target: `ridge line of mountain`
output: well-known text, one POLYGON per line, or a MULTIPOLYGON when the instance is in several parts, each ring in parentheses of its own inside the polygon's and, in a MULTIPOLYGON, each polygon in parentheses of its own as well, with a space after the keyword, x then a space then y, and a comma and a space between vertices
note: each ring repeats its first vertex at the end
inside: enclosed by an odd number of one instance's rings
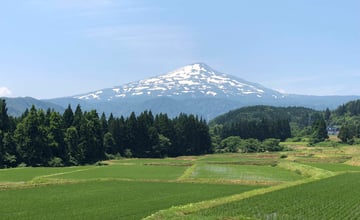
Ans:
POLYGON ((290 106, 301 106, 321 110, 328 108, 333 109, 344 103, 360 98, 360 96, 315 96, 309 95, 287 94, 281 93, 257 83, 250 82, 239 77, 220 72, 203 63, 194 63, 174 70, 162 75, 152 77, 105 89, 100 89, 93 92, 65 97, 51 99, 37 100, 29 97, 8 99, 9 114, 17 115, 33 104, 38 107, 43 108, 52 108, 60 111, 66 108, 69 104, 74 107, 80 104, 84 110, 90 110, 95 109, 99 112, 112 113, 117 116, 122 115, 126 116, 133 112, 139 113, 145 110, 151 110, 155 113, 166 113, 170 116, 175 116, 182 112, 185 113, 196 114, 209 120, 230 110, 246 106, 253 105, 290 106))

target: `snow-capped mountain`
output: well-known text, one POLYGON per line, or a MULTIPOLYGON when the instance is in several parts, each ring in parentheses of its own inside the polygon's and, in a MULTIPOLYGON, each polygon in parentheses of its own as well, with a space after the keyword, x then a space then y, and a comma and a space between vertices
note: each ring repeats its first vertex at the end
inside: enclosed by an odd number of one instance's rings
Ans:
POLYGON ((79 104, 85 110, 89 110, 96 109, 99 113, 104 112, 108 115, 111 113, 118 116, 122 115, 126 116, 133 112, 139 113, 145 110, 150 110, 154 113, 166 113, 170 116, 174 117, 181 113, 195 114, 203 117, 208 120, 234 109, 245 106, 256 105, 289 106, 303 106, 317 109, 334 108, 341 104, 357 98, 352 96, 341 96, 335 97, 292 95, 285 95, 274 90, 269 89, 259 84, 250 82, 233 76, 221 73, 202 63, 188 65, 166 74, 146 79, 107 89, 99 90, 85 94, 48 100, 43 100, 66 108, 70 104, 74 107, 79 104))
POLYGON ((268 98, 279 99, 284 97, 284 95, 276 91, 264 87, 258 84, 249 82, 233 76, 221 73, 202 63, 197 63, 195 64, 188 65, 166 74, 134 82, 108 89, 100 90, 86 94, 74 96, 74 98, 82 100, 88 100, 109 101, 129 98, 142 97, 167 97, 184 99, 185 98, 204 98, 208 97, 237 99, 245 97, 264 98, 268 98))

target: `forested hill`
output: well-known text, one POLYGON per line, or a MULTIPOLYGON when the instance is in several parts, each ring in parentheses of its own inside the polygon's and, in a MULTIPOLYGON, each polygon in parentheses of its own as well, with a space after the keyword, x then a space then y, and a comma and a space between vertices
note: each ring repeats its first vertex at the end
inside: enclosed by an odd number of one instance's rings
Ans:
POLYGON ((329 118, 329 125, 336 128, 340 128, 339 137, 343 142, 351 144, 360 144, 360 100, 356 100, 347 103, 340 106, 333 112, 327 111, 326 117, 329 118))
MULTIPOLYGON (((227 113, 216 118, 212 121, 210 123, 213 133, 223 139, 232 136, 237 136, 243 139, 255 138, 261 141, 270 138, 274 138, 282 140, 295 136, 304 131, 307 133, 308 128, 311 127, 321 119, 323 120, 321 112, 302 107, 279 107, 265 106, 259 105, 261 106, 254 106, 241 108, 227 113)), ((326 129, 326 124, 322 128, 326 129)))
POLYGON ((352 101, 342 105, 337 108, 334 113, 338 116, 359 116, 360 114, 360 99, 358 100, 352 101))
POLYGON ((299 127, 303 127, 311 125, 321 112, 312 109, 301 107, 280 107, 266 106, 261 105, 257 106, 244 107, 236 110, 231 111, 216 118, 210 122, 210 127, 216 124, 229 125, 241 121, 246 120, 251 121, 272 120, 288 120, 290 123, 298 125, 299 127))
POLYGON ((36 108, 45 110, 49 108, 54 110, 58 112, 62 112, 66 109, 59 105, 49 102, 43 100, 39 100, 31 97, 27 97, 7 98, 1 98, 0 96, 0 99, 4 99, 6 102, 8 110, 8 114, 12 116, 16 116, 17 117, 24 113, 26 109, 30 109, 33 104, 36 108))
POLYGON ((339 128, 347 124, 352 123, 350 124, 356 123, 360 123, 360 99, 358 100, 351 101, 341 105, 337 108, 335 110, 331 111, 327 109, 325 112, 325 118, 328 124, 328 126, 334 127, 338 127, 339 128))
POLYGON ((317 111, 312 109, 301 107, 283 107, 261 106, 256 106, 246 107, 231 111, 214 119, 210 123, 213 131, 222 138, 226 138, 230 136, 239 136, 242 138, 255 138, 261 140, 267 138, 273 138, 284 139, 290 137, 308 137, 312 138, 316 141, 326 138, 325 129, 333 129, 333 131, 340 131, 338 135, 342 142, 351 144, 356 143, 360 143, 360 100, 355 100, 339 106, 336 110, 331 111, 327 109, 324 111, 317 111), (316 130, 321 130, 321 138, 314 139, 313 135, 316 130), (291 133, 288 131, 290 126, 291 133), (323 129, 318 129, 320 127, 323 129))

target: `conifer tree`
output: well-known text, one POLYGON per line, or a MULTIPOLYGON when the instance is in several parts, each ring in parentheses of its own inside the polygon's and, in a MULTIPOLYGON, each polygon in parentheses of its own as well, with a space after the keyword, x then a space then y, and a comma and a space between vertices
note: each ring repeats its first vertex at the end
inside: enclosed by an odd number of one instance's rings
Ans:
POLYGON ((338 135, 338 136, 341 140, 343 143, 352 144, 353 144, 354 140, 354 136, 355 136, 353 127, 347 124, 342 126, 338 135))
POLYGON ((63 118, 59 113, 55 112, 51 112, 50 115, 50 119, 49 126, 47 130, 47 136, 48 146, 51 150, 52 154, 53 157, 57 157, 60 158, 64 162, 68 161, 68 154, 64 139, 64 123, 63 118))
POLYGON ((9 117, 7 111, 8 110, 6 106, 6 101, 4 99, 0 99, 0 130, 4 132, 7 132, 10 128, 10 122, 9 117))
POLYGON ((312 136, 312 140, 310 140, 314 143, 320 142, 325 140, 326 139, 330 137, 328 135, 326 123, 323 117, 320 117, 313 123, 312 128, 313 132, 312 136))
POLYGON ((80 128, 80 127, 83 116, 83 113, 80 105, 77 105, 74 115, 73 124, 73 126, 75 126, 79 132, 80 128))
POLYGON ((104 149, 107 154, 112 154, 114 155, 120 152, 117 152, 116 145, 115 141, 111 133, 110 132, 106 132, 108 133, 105 133, 104 138, 104 144, 103 142, 104 149))
POLYGON ((74 114, 70 104, 69 104, 67 108, 64 112, 63 115, 63 119, 65 128, 69 128, 73 123, 74 119, 74 114))
POLYGON ((51 157, 51 153, 47 145, 47 139, 46 130, 44 125, 45 121, 45 116, 44 112, 40 110, 38 112, 33 105, 28 114, 21 123, 18 124, 15 133, 15 139, 17 143, 17 150, 20 156, 24 162, 28 165, 32 166, 47 165, 47 163, 51 157))
POLYGON ((107 121, 105 113, 103 112, 100 118, 100 125, 102 132, 103 137, 108 131, 108 121, 107 121))
POLYGON ((69 164, 72 165, 77 165, 82 164, 80 163, 84 161, 84 154, 83 150, 79 145, 79 135, 77 130, 76 127, 72 126, 68 128, 67 128, 64 135, 64 140, 67 148, 69 164))
POLYGON ((326 108, 325 112, 324 113, 324 118, 327 123, 330 119, 331 113, 332 112, 328 109, 330 108, 326 108))

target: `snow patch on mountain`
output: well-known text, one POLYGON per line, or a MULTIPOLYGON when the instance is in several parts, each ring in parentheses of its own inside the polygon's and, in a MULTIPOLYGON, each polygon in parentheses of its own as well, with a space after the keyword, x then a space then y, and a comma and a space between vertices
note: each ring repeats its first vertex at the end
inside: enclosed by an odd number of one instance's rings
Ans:
POLYGON ((197 63, 195 64, 188 65, 171 72, 163 75, 142 80, 115 87, 111 89, 101 90, 95 92, 73 97, 75 98, 85 100, 112 100, 121 98, 142 97, 175 97, 184 98, 188 97, 195 98, 207 97, 230 98, 235 98, 247 96, 253 96, 258 98, 269 97, 273 99, 278 99, 282 97, 282 94, 276 91, 268 89, 258 84, 252 83, 236 77, 219 72, 202 63, 197 63))

